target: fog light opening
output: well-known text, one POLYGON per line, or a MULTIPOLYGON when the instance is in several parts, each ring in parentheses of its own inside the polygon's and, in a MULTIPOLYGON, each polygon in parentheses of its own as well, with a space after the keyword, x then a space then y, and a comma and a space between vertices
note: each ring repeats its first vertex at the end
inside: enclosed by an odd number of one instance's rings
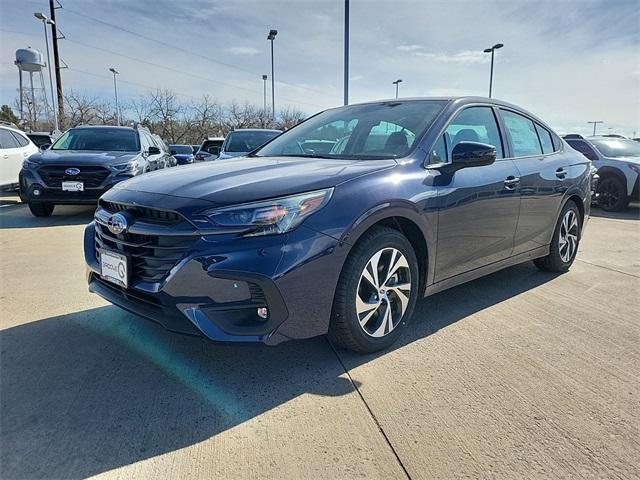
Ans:
POLYGON ((40 196, 41 194, 41 190, 39 188, 35 188, 33 191, 33 195, 36 196, 40 196))
POLYGON ((268 308, 264 307, 259 307, 261 308, 257 308, 257 316, 265 320, 268 319, 269 313, 268 308))

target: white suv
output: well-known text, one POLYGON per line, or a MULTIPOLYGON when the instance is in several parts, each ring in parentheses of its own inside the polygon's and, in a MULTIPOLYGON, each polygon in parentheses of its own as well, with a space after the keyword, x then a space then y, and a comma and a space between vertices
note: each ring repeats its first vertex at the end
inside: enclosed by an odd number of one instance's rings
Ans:
POLYGON ((0 188, 8 188, 18 184, 18 175, 22 167, 23 162, 39 150, 31 140, 23 132, 16 128, 5 125, 0 125, 0 188))
POLYGON ((593 165, 597 170, 599 178, 597 190, 597 203, 603 209, 609 211, 619 211, 625 208, 631 200, 638 200, 640 196, 640 143, 629 139, 607 136, 598 136, 584 137, 574 134, 562 137, 570 146, 592 161, 593 165))

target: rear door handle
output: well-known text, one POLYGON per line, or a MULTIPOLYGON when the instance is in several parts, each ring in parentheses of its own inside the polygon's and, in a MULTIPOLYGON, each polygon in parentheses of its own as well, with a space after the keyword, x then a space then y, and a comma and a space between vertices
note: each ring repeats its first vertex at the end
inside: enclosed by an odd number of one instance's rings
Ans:
POLYGON ((516 187, 519 183, 521 178, 513 176, 508 176, 504 181, 504 185, 506 189, 511 190, 515 189, 516 187))
POLYGON ((566 177, 567 173, 564 169, 564 168, 561 167, 557 169, 555 173, 557 178, 562 179, 563 179, 566 177))

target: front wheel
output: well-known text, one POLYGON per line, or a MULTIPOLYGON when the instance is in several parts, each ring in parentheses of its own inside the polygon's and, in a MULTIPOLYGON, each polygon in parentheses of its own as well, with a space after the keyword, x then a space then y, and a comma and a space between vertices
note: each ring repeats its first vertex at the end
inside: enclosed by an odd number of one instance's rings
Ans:
POLYGON ((622 211, 628 204, 628 198, 626 194, 626 186, 622 180, 614 176, 608 176, 600 181, 598 185, 598 204, 604 211, 622 211))
POLYGON ((29 203, 28 206, 32 214, 37 217, 46 217, 50 216, 53 212, 55 205, 50 203, 29 203))
POLYGON ((367 232, 355 246, 344 265, 336 290, 329 333, 330 340, 341 347, 361 353, 374 352, 388 347, 397 339, 413 312, 418 294, 419 284, 419 270, 416 256, 410 243, 399 231, 390 228, 382 227, 367 232))
POLYGON ((570 200, 565 205, 559 217, 550 246, 550 250, 548 255, 534 260, 534 264, 543 271, 562 272, 568 271, 576 257, 581 235, 581 225, 580 212, 576 204, 570 200))

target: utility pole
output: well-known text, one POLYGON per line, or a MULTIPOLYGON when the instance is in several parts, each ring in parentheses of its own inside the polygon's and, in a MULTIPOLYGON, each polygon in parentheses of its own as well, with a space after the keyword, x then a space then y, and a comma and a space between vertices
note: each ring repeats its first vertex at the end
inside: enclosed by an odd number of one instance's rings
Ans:
POLYGON ((399 83, 400 83, 404 80, 400 79, 395 80, 397 81, 392 82, 392 84, 395 84, 395 98, 397 99, 399 95, 399 83))
POLYGON ((55 10, 61 7, 56 7, 54 4, 54 0, 49 0, 52 37, 53 53, 54 59, 57 95, 58 119, 60 124, 64 125, 64 104, 62 82, 60 72, 60 64, 58 44, 58 37, 56 20, 55 15, 55 10))
POLYGON ((597 124, 605 123, 602 121, 589 121, 586 123, 591 124, 593 124, 593 136, 597 135, 596 134, 596 128, 597 124))
POLYGON ((278 31, 272 28, 269 32, 267 39, 271 42, 271 73, 272 107, 272 126, 274 126, 276 118, 275 107, 275 91, 274 68, 274 40, 278 32, 278 31))
POLYGON ((344 105, 348 105, 349 95, 349 0, 345 0, 344 27, 344 105))
POLYGON ((267 107, 267 82, 268 76, 265 74, 262 75, 263 85, 263 110, 265 115, 266 115, 267 107))
POLYGON ((489 98, 493 97, 492 96, 493 71, 494 69, 494 58, 495 50, 501 48, 505 45, 498 43, 489 48, 486 49, 482 52, 487 53, 491 53, 491 60, 490 75, 489 94, 489 98))
POLYGON ((118 99, 117 83, 116 76, 120 73, 114 68, 112 67, 108 70, 113 74, 114 86, 115 101, 116 109, 116 115, 117 125, 120 126, 121 124, 121 118, 118 99))

